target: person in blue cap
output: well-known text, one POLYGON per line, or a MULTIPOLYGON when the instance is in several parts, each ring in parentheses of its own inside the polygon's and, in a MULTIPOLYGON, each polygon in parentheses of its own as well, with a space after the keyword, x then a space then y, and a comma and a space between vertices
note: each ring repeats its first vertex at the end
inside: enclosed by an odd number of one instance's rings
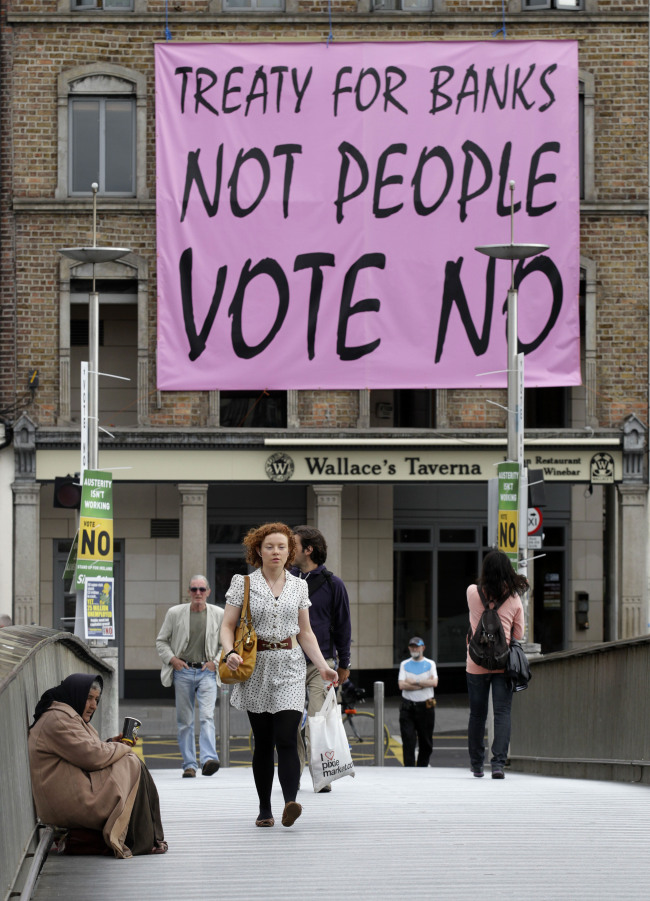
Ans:
POLYGON ((405 767, 416 767, 415 751, 418 747, 417 767, 427 767, 433 750, 433 735, 435 724, 435 710, 434 689, 439 684, 435 662, 424 656, 425 644, 421 637, 413 636, 408 643, 410 657, 400 664, 398 679, 398 686, 402 693, 399 722, 403 749, 403 762, 405 767))

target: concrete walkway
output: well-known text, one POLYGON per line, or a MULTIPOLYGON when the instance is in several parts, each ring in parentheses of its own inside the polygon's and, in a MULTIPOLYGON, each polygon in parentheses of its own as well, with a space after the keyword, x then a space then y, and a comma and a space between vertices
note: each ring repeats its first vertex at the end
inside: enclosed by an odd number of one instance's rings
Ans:
MULTIPOLYGON (((305 812, 292 828, 255 829, 256 797, 250 769, 223 770, 210 779, 182 780, 177 770, 156 770, 169 854, 123 861, 101 857, 48 857, 35 890, 34 901, 115 901, 118 897, 143 901, 215 901, 226 898, 310 901, 323 898, 391 901, 403 898, 470 901, 503 897, 534 901, 646 900, 650 883, 650 788, 627 784, 545 778, 509 773, 504 781, 473 778, 468 770, 431 768, 423 770, 365 767, 337 783, 330 794, 299 793, 305 812)), ((278 789, 275 810, 278 820, 283 806, 278 789)))

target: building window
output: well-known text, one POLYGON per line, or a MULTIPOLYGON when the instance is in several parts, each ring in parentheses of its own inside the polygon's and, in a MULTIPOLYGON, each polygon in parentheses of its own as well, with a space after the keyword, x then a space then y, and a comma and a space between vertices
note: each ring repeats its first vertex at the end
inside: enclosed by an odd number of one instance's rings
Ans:
POLYGON ((428 389, 416 389, 414 390, 398 390, 393 392, 394 402, 394 427, 409 428, 435 428, 434 399, 435 395, 428 389))
POLYGON ((407 11, 431 11, 433 7, 433 0, 372 0, 372 7, 374 11, 394 11, 398 10, 407 11))
POLYGON ((91 97, 74 97, 70 99, 69 116, 70 139, 69 170, 70 195, 92 194, 92 185, 95 181, 99 186, 99 194, 133 196, 135 192, 135 102, 133 98, 91 97))
POLYGON ((522 9, 527 10, 548 9, 553 8, 564 11, 579 10, 584 9, 584 0, 522 0, 522 9))
POLYGON ((403 389, 401 390, 372 390, 370 398, 370 420, 369 424, 371 428, 388 428, 431 429, 436 427, 436 392, 428 389, 403 389))
POLYGON ((527 390, 525 396, 525 426, 533 428, 562 428, 567 427, 569 419, 570 389, 559 387, 547 387, 545 388, 532 388, 527 390))
POLYGON ((114 9, 123 10, 132 10, 134 0, 71 0, 71 6, 72 10, 87 10, 91 9, 108 10, 114 9))
POLYGON ((100 196, 148 199, 146 183, 146 83, 142 74, 108 63, 99 63, 63 71, 58 78, 58 179, 56 199, 91 196, 93 182, 98 183, 100 196))
POLYGON ((585 70, 579 69, 579 107, 578 111, 579 121, 579 136, 580 200, 593 201, 595 197, 595 152, 594 147, 595 121, 595 80, 593 75, 585 70))
MULTIPOLYGON (((95 288, 99 296, 99 403, 100 423, 104 428, 146 426, 149 422, 148 275, 147 262, 133 253, 119 261, 95 264, 95 288), (122 378, 109 378, 105 373, 122 378)), ((88 296, 92 288, 93 264, 80 264, 62 257, 60 264, 59 367, 59 403, 58 424, 69 425, 80 420, 80 362, 88 360, 88 296)))
POLYGON ((270 10, 284 10, 284 0, 223 0, 223 10, 234 9, 238 10, 245 9, 270 10))
POLYGON ((221 427, 230 428, 275 428, 282 429, 287 427, 287 393, 283 391, 257 392, 235 391, 219 391, 219 423, 221 427))
MULTIPOLYGON (((79 318, 70 318, 70 347, 80 347, 88 349, 89 345, 89 322, 86 311, 85 316, 83 315, 79 318)), ((98 343, 99 347, 104 346, 105 323, 103 319, 99 321, 98 336, 98 343)), ((77 311, 71 308, 71 317, 75 316, 77 311)))
POLYGON ((578 116, 579 118, 578 124, 579 172, 579 195, 582 201, 585 197, 585 169, 584 138, 585 114, 584 91, 584 86, 583 82, 579 82, 578 116))
MULTIPOLYGON (((106 427, 137 425, 137 319, 137 281, 132 279, 102 279, 96 281, 96 289, 99 295, 99 367, 100 375, 98 384, 100 425, 106 427)), ((71 418, 74 423, 80 420, 80 363, 88 358, 88 296, 93 284, 85 279, 72 279, 70 286, 70 358, 71 418)))

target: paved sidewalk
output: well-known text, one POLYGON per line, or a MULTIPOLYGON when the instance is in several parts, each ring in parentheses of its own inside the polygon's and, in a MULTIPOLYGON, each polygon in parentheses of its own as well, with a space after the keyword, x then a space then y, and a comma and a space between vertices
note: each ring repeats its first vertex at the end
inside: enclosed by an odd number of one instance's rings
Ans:
MULTIPOLYGON (((475 779, 466 770, 381 768, 359 768, 356 777, 339 780, 330 794, 299 793, 305 812, 292 828, 255 829, 256 797, 250 769, 226 769, 210 779, 182 780, 176 770, 159 770, 153 773, 161 795, 162 814, 169 854, 122 861, 104 857, 48 857, 36 888, 33 901, 113 901, 124 898, 140 901, 211 901, 230 897, 276 901, 315 901, 321 897, 391 901, 405 897, 412 901, 474 901, 478 898, 508 897, 534 901, 645 901, 650 883, 650 789, 645 786, 509 774, 505 780, 475 779)), ((273 809, 279 820, 283 803, 276 787, 273 809)))

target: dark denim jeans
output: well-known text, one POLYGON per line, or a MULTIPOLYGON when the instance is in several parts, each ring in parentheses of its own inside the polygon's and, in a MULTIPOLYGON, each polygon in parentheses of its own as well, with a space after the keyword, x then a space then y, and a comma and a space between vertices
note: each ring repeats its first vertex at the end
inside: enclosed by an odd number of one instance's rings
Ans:
POLYGON ((511 713, 512 693, 504 673, 474 674, 466 673, 469 698, 470 712, 468 730, 468 747, 472 770, 481 770, 484 762, 484 739, 488 708, 489 694, 491 685, 494 716, 494 736, 491 763, 492 767, 504 767, 507 759, 511 728, 511 713))
POLYGON ((428 767, 433 748, 433 735, 435 724, 435 707, 427 708, 423 705, 412 705, 407 701, 403 701, 400 710, 399 721, 403 752, 403 767, 416 767, 415 756, 416 744, 418 748, 417 767, 428 767))

